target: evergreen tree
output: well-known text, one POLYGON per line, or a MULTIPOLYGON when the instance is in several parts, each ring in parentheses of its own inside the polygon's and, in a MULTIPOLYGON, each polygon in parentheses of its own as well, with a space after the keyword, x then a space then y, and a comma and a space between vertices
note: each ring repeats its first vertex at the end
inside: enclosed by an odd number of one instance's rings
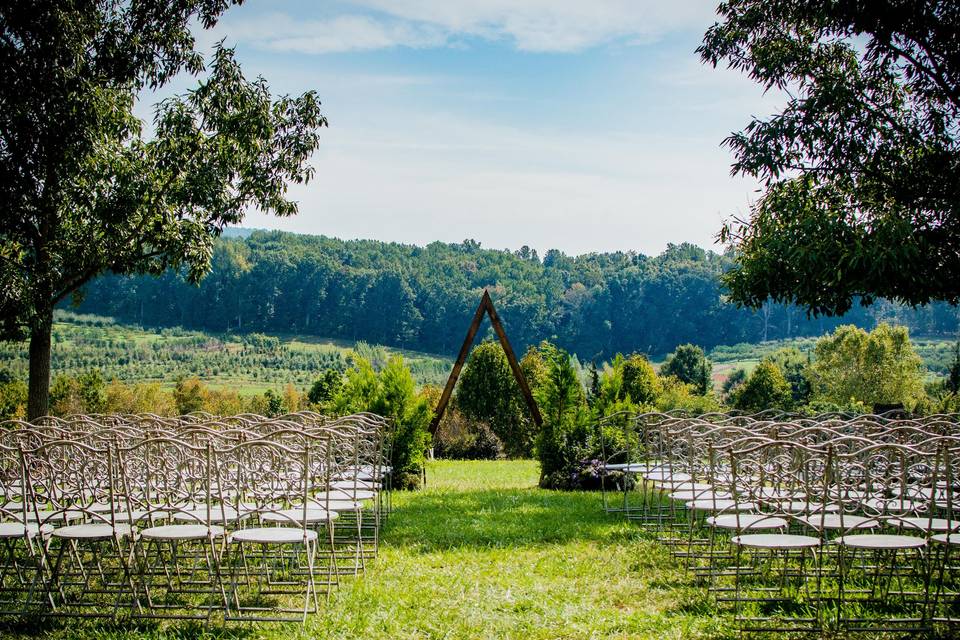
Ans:
POLYGON ((683 383, 692 385, 699 395, 705 395, 712 385, 712 365, 700 347, 692 344, 684 344, 677 347, 676 351, 668 357, 661 368, 660 375, 677 377, 683 383))

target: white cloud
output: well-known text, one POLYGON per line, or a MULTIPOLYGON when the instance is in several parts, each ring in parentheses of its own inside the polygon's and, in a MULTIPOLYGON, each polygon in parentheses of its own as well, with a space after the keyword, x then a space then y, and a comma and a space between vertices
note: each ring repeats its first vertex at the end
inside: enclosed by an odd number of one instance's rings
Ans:
POLYGON ((273 13, 253 18, 224 23, 218 28, 218 32, 227 34, 230 40, 238 40, 266 50, 312 54, 373 50, 400 46, 418 48, 442 46, 446 43, 447 35, 440 29, 430 24, 378 19, 363 15, 345 15, 326 20, 296 20, 282 13, 273 13))
POLYGON ((648 42, 671 30, 707 26, 715 8, 713 1, 681 0, 677 1, 653 0, 509 0, 354 0, 354 4, 374 9, 406 20, 436 24, 454 33, 490 38, 509 38, 520 50, 539 51, 575 51, 621 39, 629 43, 648 42))
POLYGON ((650 42, 673 30, 692 29, 703 30, 713 20, 713 1, 621 0, 523 0, 351 0, 343 14, 327 19, 297 19, 278 13, 224 22, 219 30, 243 41, 265 49, 313 54, 405 47, 415 48, 457 46, 470 38, 509 42, 519 50, 543 52, 572 52, 615 42, 632 45, 650 42))

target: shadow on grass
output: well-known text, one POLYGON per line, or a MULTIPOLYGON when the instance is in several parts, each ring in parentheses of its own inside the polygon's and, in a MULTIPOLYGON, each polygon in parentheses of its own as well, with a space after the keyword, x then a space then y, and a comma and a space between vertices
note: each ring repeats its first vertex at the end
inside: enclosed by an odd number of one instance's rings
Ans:
POLYGON ((637 533, 622 521, 603 512, 600 492, 561 492, 531 488, 439 492, 426 492, 406 495, 389 519, 382 536, 383 544, 389 547, 411 547, 423 552, 466 547, 489 548, 544 545, 575 541, 612 542, 635 537, 637 533))

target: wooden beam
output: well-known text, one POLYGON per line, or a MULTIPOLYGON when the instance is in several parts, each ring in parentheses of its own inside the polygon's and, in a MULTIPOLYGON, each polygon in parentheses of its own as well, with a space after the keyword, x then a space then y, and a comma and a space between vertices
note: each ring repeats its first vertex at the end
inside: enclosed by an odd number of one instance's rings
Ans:
POLYGON ((445 386, 435 411, 435 415, 430 426, 430 433, 435 434, 449 401, 469 351, 481 324, 486 308, 483 298, 478 306, 450 375, 445 386))
POLYGON ((498 314, 487 291, 485 289, 481 304, 485 305, 487 312, 516 379, 529 408, 533 419, 538 428, 542 426, 542 417, 522 370, 510 344, 498 314))
POLYGON ((435 434, 441 420, 449 403, 454 388, 480 326, 485 313, 489 316, 494 330, 503 349, 535 423, 538 427, 542 426, 542 418, 527 381, 508 339, 504 328, 487 290, 485 289, 455 363, 436 408, 434 417, 430 427, 431 434, 435 434))

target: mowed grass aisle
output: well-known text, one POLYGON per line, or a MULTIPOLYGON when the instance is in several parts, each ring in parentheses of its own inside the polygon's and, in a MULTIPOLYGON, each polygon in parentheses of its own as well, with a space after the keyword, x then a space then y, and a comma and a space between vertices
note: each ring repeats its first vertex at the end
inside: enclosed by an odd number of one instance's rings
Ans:
POLYGON ((428 485, 424 491, 395 494, 395 511, 383 533, 380 558, 370 564, 366 576, 347 579, 322 613, 311 617, 304 628, 294 625, 233 626, 225 628, 175 625, 55 626, 46 630, 48 637, 155 638, 222 637, 253 638, 336 638, 364 640, 408 638, 515 638, 527 640, 554 638, 690 638, 731 636, 728 622, 717 616, 665 548, 640 533, 637 527, 602 513, 599 493, 564 493, 537 489, 538 465, 531 461, 463 462, 435 461, 428 466, 428 485))
POLYGON ((384 535, 384 544, 376 569, 363 580, 345 587, 328 614, 306 629, 308 635, 319 632, 337 638, 601 638, 622 637, 679 638, 716 636, 719 622, 699 609, 700 593, 692 588, 664 548, 640 536, 636 527, 601 513, 600 495, 546 491, 536 488, 539 467, 532 461, 480 462, 435 462, 428 467, 428 487, 422 492, 396 495, 396 511, 384 535))

